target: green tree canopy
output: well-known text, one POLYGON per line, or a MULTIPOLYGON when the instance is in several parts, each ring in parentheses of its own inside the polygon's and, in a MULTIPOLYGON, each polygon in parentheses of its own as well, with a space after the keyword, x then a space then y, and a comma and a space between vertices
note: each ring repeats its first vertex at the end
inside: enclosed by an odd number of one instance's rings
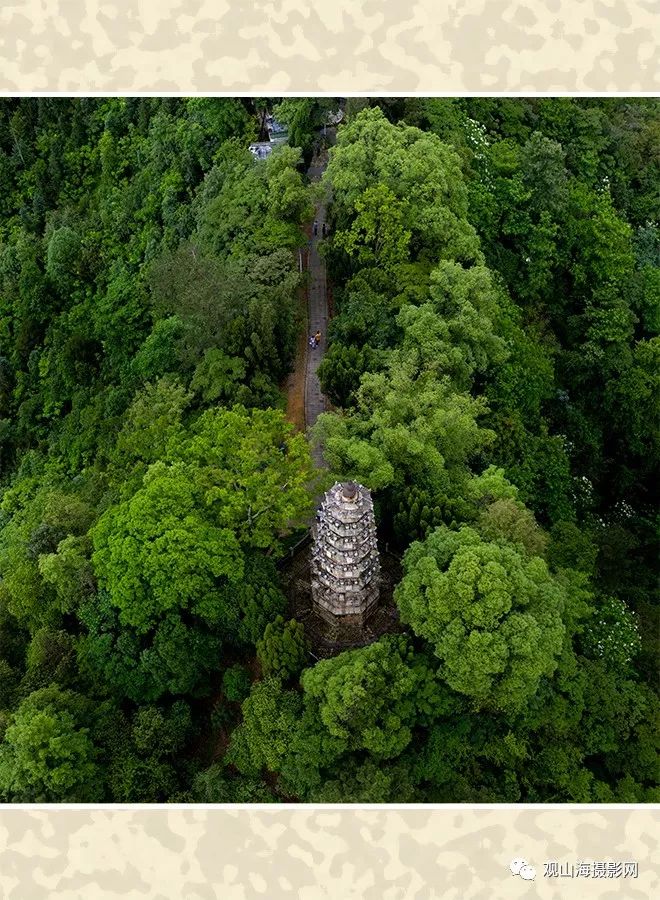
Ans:
POLYGON ((143 632, 154 626, 161 616, 171 610, 190 609, 194 612, 212 604, 217 581, 222 577, 241 578, 242 557, 236 536, 230 529, 213 524, 204 513, 204 495, 190 480, 190 474, 181 462, 168 466, 161 461, 149 468, 142 486, 131 499, 105 513, 93 530, 94 552, 92 559, 101 584, 107 587, 120 613, 121 621, 143 632))
POLYGON ((435 136, 409 126, 390 124, 379 108, 364 109, 345 127, 340 130, 324 179, 331 186, 340 243, 344 229, 350 233, 354 218, 362 216, 363 224, 357 224, 352 238, 346 238, 353 245, 360 233, 366 238, 365 249, 383 246, 389 247, 388 261, 397 259, 399 249, 409 242, 413 256, 429 255, 433 258, 449 258, 468 262, 481 258, 475 233, 467 221, 467 192, 460 171, 460 162, 454 151, 435 136))
POLYGON ((412 728, 424 714, 429 696, 433 704, 433 689, 428 694, 424 691, 429 673, 425 668, 415 664, 414 653, 404 637, 387 636, 375 643, 355 651, 347 651, 331 659, 321 661, 304 673, 302 679, 306 707, 344 751, 368 750, 376 759, 387 759, 399 755, 412 739, 412 728))
POLYGON ((96 759, 96 751, 87 728, 80 724, 81 699, 71 692, 53 686, 33 692, 21 703, 13 716, 0 751, 0 789, 6 800, 17 802, 94 802, 102 798, 102 778, 96 759))
POLYGON ((561 585, 550 574, 544 562, 537 557, 527 558, 512 546, 484 542, 472 528, 464 527, 457 532, 441 527, 432 532, 424 542, 412 544, 404 560, 405 575, 394 594, 403 621, 409 623, 415 632, 427 639, 442 662, 441 675, 453 689, 470 697, 476 708, 519 709, 537 690, 542 677, 553 674, 567 631, 562 621, 565 605, 565 595, 561 585))
POLYGON ((285 623, 283 616, 277 616, 273 621, 267 625, 262 639, 257 642, 257 654, 264 676, 273 675, 285 681, 300 674, 308 661, 308 643, 305 637, 303 624, 293 619, 285 623))

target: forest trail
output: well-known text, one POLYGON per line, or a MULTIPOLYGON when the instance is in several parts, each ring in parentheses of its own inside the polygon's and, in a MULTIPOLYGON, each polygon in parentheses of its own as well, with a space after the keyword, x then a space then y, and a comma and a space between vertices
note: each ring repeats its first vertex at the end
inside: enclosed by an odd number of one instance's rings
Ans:
MULTIPOLYGON (((311 347, 308 340, 306 346, 304 397, 305 423, 308 434, 320 414, 329 408, 327 399, 322 392, 318 375, 318 369, 326 349, 329 311, 326 270, 325 262, 319 253, 319 242, 322 238, 323 226, 326 220, 326 203, 320 200, 315 207, 315 220, 317 224, 317 234, 312 227, 308 260, 308 269, 310 277, 308 289, 308 337, 318 331, 321 335, 320 344, 316 347, 311 347)), ((313 160, 308 171, 311 182, 319 182, 326 167, 326 159, 322 157, 313 160)), ((323 468, 325 464, 321 447, 312 447, 312 458, 316 468, 323 468)))

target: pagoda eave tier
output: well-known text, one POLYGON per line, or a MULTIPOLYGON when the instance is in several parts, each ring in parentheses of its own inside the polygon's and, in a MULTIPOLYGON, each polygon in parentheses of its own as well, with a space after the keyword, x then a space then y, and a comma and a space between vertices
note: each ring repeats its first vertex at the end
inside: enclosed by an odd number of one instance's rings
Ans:
POLYGON ((372 572, 378 565, 378 561, 375 556, 371 556, 359 561, 348 564, 337 561, 326 559, 317 560, 313 561, 313 571, 324 572, 330 577, 338 580, 359 578, 372 572))

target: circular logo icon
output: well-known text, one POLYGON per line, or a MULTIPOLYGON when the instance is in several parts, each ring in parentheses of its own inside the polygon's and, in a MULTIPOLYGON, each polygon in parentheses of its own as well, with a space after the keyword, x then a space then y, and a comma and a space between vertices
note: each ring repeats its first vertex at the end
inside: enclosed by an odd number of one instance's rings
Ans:
POLYGON ((536 873, 535 868, 527 863, 525 859, 517 856, 516 858, 512 859, 509 866, 511 873, 515 876, 519 876, 524 880, 534 880, 536 873))

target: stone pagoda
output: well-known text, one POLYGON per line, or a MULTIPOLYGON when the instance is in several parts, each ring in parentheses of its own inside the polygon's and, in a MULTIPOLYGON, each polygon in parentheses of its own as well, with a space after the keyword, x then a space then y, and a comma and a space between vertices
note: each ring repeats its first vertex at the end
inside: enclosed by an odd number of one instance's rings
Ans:
POLYGON ((312 597, 314 609, 322 618, 331 623, 337 622, 339 617, 349 617, 363 623, 379 599, 380 566, 372 498, 368 489, 354 482, 337 483, 325 494, 317 514, 317 522, 313 530, 313 544, 311 564, 312 597))

